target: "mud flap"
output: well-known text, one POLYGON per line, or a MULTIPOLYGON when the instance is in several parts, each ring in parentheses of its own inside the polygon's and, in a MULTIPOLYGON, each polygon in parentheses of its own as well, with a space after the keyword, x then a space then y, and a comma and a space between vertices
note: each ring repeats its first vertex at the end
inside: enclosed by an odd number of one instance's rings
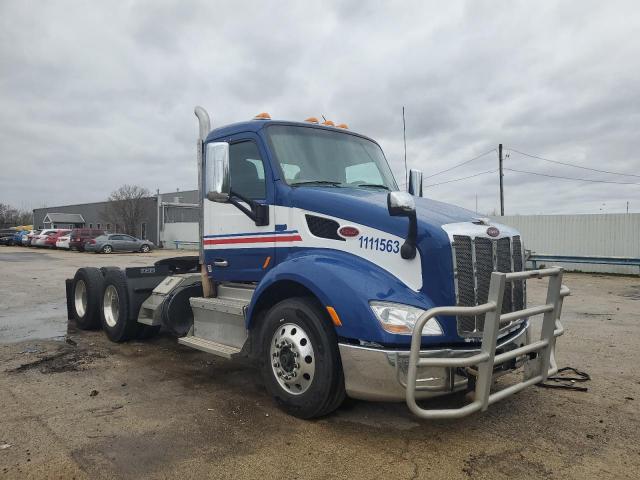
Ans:
POLYGON ((69 320, 74 320, 72 307, 73 303, 73 279, 66 279, 65 282, 66 296, 67 318, 69 320))

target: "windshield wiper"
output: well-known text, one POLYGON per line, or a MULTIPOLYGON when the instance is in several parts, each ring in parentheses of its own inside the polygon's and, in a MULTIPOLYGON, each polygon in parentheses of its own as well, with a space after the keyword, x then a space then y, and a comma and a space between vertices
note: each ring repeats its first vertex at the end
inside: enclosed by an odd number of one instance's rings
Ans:
POLYGON ((391 190, 386 185, 378 184, 360 183, 361 184, 356 184, 353 186, 358 187, 363 187, 380 188, 386 190, 391 190))
POLYGON ((341 182, 334 181, 318 180, 313 180, 311 181, 306 181, 296 182, 289 184, 292 186, 315 185, 327 185, 336 186, 336 187, 341 185, 341 182))

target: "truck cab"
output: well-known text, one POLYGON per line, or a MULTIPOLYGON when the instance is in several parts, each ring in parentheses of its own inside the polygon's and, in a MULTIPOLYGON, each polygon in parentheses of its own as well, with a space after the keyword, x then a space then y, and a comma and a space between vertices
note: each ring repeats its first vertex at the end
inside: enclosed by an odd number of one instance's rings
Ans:
MULTIPOLYGON (((122 341, 121 323, 133 321, 151 327, 168 326, 183 344, 226 358, 249 357, 259 366, 268 391, 287 412, 305 419, 325 415, 338 407, 347 395, 361 400, 406 401, 413 412, 425 418, 450 418, 486 409, 492 403, 555 372, 555 338, 562 334, 559 309, 569 290, 561 285, 561 268, 525 272, 523 242, 518 232, 462 208, 422 197, 421 174, 412 170, 408 192, 400 191, 380 146, 372 138, 312 117, 303 122, 273 120, 265 113, 251 120, 211 129, 209 115, 202 107, 195 107, 199 121, 198 162, 201 214, 198 271, 169 275, 162 279, 121 321, 123 307, 116 292, 120 284, 106 275, 99 306, 102 325, 111 339, 122 341), (473 401, 461 409, 430 410, 418 406, 416 401, 463 390, 472 392, 473 401), (526 279, 549 278, 547 304, 537 307, 526 307, 526 279), (503 392, 490 393, 495 378, 525 366, 523 380, 503 392), (541 339, 530 339, 529 316, 544 314, 541 339)), ((159 275, 155 270, 130 276, 159 275)), ((73 281, 67 296, 73 296, 73 281)))

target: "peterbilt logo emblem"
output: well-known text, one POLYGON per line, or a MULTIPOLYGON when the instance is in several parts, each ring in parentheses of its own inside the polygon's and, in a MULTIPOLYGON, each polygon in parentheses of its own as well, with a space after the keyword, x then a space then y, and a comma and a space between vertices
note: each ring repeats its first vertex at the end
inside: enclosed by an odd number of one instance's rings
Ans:
POLYGON ((492 237, 496 237, 499 236, 500 232, 499 229, 493 226, 490 226, 486 231, 487 234, 492 237))

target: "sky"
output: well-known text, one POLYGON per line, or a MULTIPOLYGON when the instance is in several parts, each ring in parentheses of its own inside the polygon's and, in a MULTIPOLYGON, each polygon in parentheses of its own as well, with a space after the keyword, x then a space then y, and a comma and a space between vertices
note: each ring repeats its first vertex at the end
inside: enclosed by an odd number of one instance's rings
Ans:
POLYGON ((347 1, 299 2, 129 1, 107 2, 3 0, 0 4, 0 201, 25 209, 105 200, 109 193, 127 182, 163 192, 195 189, 197 122, 192 109, 199 104, 210 110, 214 126, 250 119, 264 110, 277 119, 298 120, 322 115, 379 141, 399 183, 405 183, 402 108, 406 119, 407 165, 424 172, 425 196, 469 208, 484 213, 500 212, 497 144, 504 144, 505 214, 611 213, 640 210, 640 5, 634 1, 427 1, 379 2, 347 1), (588 182, 540 176, 513 170, 609 182, 588 182), (585 167, 581 169, 525 156, 514 151, 585 167), (437 174, 486 152, 491 152, 459 167, 437 174), (631 174, 626 176, 594 171, 589 168, 631 174))

